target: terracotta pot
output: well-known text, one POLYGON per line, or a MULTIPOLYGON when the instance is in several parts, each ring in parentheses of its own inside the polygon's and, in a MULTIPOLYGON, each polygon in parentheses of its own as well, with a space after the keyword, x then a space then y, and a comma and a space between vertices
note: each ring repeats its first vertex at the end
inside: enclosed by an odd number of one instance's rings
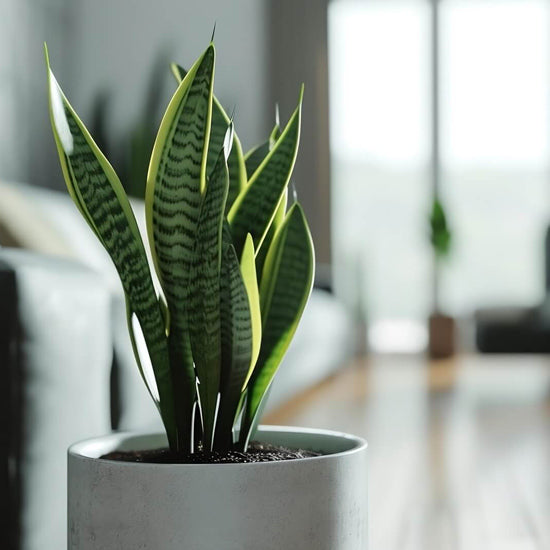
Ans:
POLYGON ((364 439, 329 431, 279 427, 261 427, 256 438, 271 444, 321 451, 323 456, 286 461, 242 464, 147 464, 106 460, 98 457, 115 450, 144 450, 166 446, 165 436, 160 434, 114 434, 75 444, 68 450, 68 550, 183 550, 275 550, 292 549, 341 550, 365 550, 367 546, 367 501, 366 464, 367 446, 364 439))
POLYGON ((429 338, 428 353, 430 358, 438 359, 450 357, 455 354, 455 320, 451 317, 441 314, 432 314, 429 318, 429 338))

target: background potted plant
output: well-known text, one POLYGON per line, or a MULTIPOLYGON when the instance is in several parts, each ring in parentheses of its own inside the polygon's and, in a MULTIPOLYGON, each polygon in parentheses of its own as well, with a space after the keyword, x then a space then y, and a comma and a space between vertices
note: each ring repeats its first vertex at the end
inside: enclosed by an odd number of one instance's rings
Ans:
POLYGON ((433 267, 433 294, 432 298, 433 308, 429 320, 429 341, 428 350, 430 358, 444 358, 452 356, 455 351, 455 322, 453 318, 443 313, 440 306, 440 284, 442 263, 448 258, 451 245, 451 234, 444 209, 442 203, 436 198, 433 203, 429 218, 430 230, 430 241, 432 246, 434 262, 433 267))
POLYGON ((297 200, 289 206, 287 188, 298 150, 302 97, 284 129, 277 124, 267 141, 245 155, 230 119, 213 94, 215 49, 212 43, 187 72, 175 64, 172 69, 179 82, 160 125, 149 164, 145 202, 148 238, 155 271, 150 270, 144 243, 119 178, 63 94, 47 62, 51 123, 66 183, 76 205, 113 260, 121 279, 126 299, 128 326, 138 368, 164 423, 166 434, 115 434, 76 444, 69 451, 69 549, 117 548, 227 550, 302 548, 358 550, 366 547, 366 444, 360 438, 326 431, 256 426, 272 380, 296 329, 312 287, 314 263, 313 247, 306 219, 297 200))

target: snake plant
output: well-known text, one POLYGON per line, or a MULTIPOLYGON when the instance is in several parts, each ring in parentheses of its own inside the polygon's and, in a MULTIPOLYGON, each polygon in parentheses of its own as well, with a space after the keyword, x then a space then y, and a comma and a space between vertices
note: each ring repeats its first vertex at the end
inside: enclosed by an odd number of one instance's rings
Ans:
POLYGON ((161 415, 171 450, 177 453, 234 449, 247 450, 273 378, 294 334, 312 288, 314 264, 313 246, 305 215, 299 203, 287 204, 287 189, 298 151, 303 87, 296 107, 284 129, 277 125, 266 142, 245 155, 233 124, 213 93, 215 58, 215 48, 212 42, 187 72, 178 65, 171 66, 178 84, 159 127, 149 164, 145 202, 148 244, 143 240, 121 181, 66 98, 51 71, 46 49, 50 118, 67 189, 80 212, 110 256, 119 274, 125 296, 129 333, 140 373, 161 415), (154 268, 149 265, 145 246, 150 247, 154 268), (140 338, 145 343, 147 354, 140 352, 140 338), (148 367, 152 369, 153 377, 146 376, 148 367))

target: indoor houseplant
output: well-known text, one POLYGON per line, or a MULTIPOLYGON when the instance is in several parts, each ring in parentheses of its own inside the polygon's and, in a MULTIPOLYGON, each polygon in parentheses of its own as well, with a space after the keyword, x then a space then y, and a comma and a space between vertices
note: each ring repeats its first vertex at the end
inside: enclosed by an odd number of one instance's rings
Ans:
POLYGON ((429 356, 434 359, 450 357, 454 354, 455 346, 455 322, 453 318, 443 313, 440 304, 440 286, 441 264, 448 257, 451 245, 451 234, 444 209, 440 200, 435 199, 431 209, 429 222, 430 228, 430 240, 433 251, 433 283, 432 310, 428 324, 428 334, 429 338, 428 347, 429 356))
POLYGON ((212 43, 187 72, 176 66, 172 67, 179 84, 163 117, 151 156, 145 202, 148 236, 155 269, 151 272, 135 218, 118 177, 62 93, 48 65, 51 122, 68 190, 87 223, 111 256, 118 271, 126 297, 128 324, 138 367, 163 420, 166 434, 116 434, 74 445, 69 452, 69 549, 119 548, 229 550, 300 548, 359 550, 366 546, 365 442, 354 437, 324 431, 277 428, 256 428, 262 405, 280 361, 291 340, 311 290, 314 264, 311 238, 303 211, 297 201, 287 207, 287 188, 298 149, 302 99, 283 130, 276 126, 267 142, 244 156, 232 123, 213 95, 215 49, 212 43), (223 463, 268 457, 262 446, 268 446, 271 457, 290 453, 294 460, 247 463, 223 463), (281 446, 304 451, 282 451, 281 446), (262 442, 248 447, 253 438, 262 442), (147 462, 135 461, 146 454, 147 462))

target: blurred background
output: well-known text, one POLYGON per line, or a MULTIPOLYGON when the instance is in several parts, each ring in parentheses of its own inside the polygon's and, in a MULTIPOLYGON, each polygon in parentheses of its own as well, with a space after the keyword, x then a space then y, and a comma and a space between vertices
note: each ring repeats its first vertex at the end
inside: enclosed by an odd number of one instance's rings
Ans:
POLYGON ((407 1, 372 2, 336 1, 328 5, 331 107, 332 211, 335 271, 353 272, 351 262, 362 272, 363 295, 371 325, 368 338, 375 349, 422 348, 426 335, 405 320, 422 326, 431 308, 432 261, 425 221, 432 200, 439 195, 446 205, 453 235, 452 252, 442 275, 439 300, 442 309, 459 318, 468 318, 481 307, 536 305, 544 298, 545 233, 548 226, 549 96, 549 3, 544 1, 442 1, 438 3, 407 1))
POLYGON ((139 429, 159 425, 137 377, 127 343, 116 274, 66 195, 48 117, 43 41, 48 43, 52 67, 66 95, 116 169, 133 200, 139 222, 149 155, 162 114, 176 86, 167 66, 172 60, 188 67, 207 45, 214 26, 217 51, 215 94, 233 117, 245 151, 266 140, 275 122, 276 103, 284 124, 296 103, 301 82, 306 83, 300 152, 292 183, 308 217, 316 246, 317 272, 313 296, 275 384, 267 421, 353 431, 368 438, 371 450, 371 538, 373 550, 414 549, 521 550, 550 548, 550 249, 550 2, 546 0, 207 0, 0 0, 0 245, 1 363, 5 364, 1 452, 3 469, 0 511, 10 529, 7 549, 53 549, 64 536, 64 450, 70 442, 111 429, 139 429), (86 422, 66 418, 69 399, 85 411, 86 422), (85 405, 77 388, 86 387, 85 405), (46 468, 42 454, 53 454, 46 468), (67 386, 66 371, 75 379, 67 386))

